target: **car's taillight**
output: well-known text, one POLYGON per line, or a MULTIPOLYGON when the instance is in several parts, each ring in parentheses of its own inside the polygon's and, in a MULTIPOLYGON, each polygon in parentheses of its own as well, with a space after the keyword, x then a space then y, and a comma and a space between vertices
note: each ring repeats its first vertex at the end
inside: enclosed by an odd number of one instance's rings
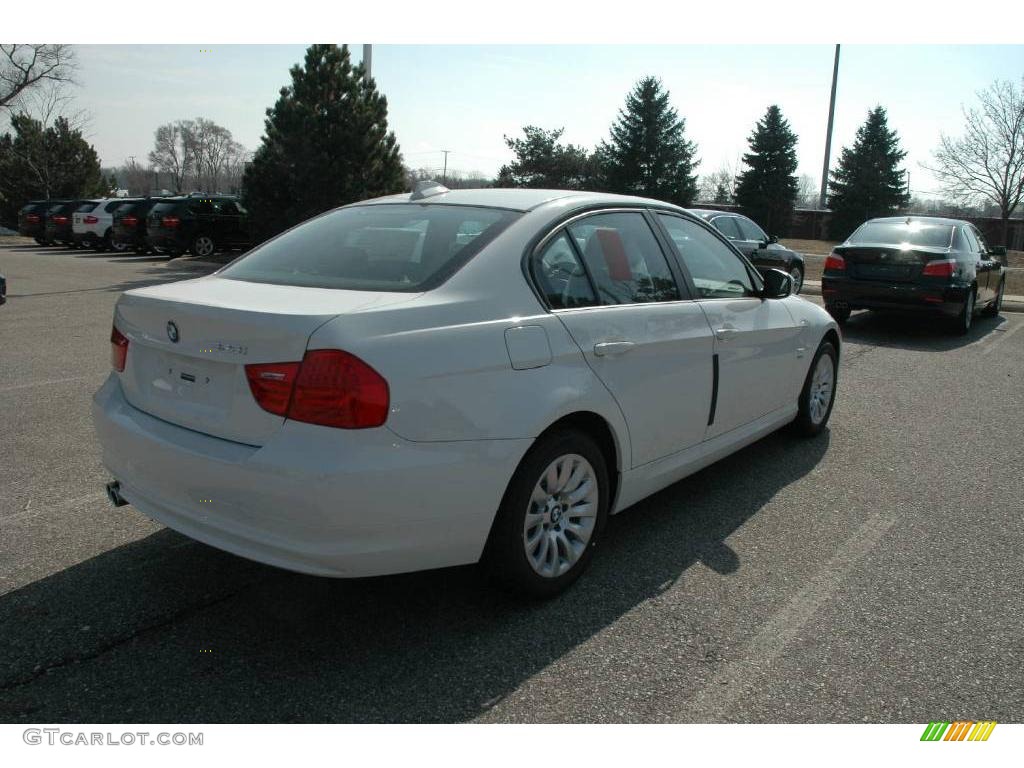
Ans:
POLYGON ((176 216, 165 216, 162 218, 161 225, 162 227, 170 229, 176 229, 180 224, 180 218, 176 216))
POLYGON ((137 225, 138 221, 136 217, 132 216, 125 216, 120 219, 121 226, 128 228, 133 228, 137 225))
POLYGON ((311 350, 306 353, 301 363, 283 363, 247 365, 246 372, 250 387, 258 404, 267 411, 298 421, 339 428, 356 429, 380 426, 385 422, 389 406, 389 386, 381 375, 358 357, 340 350, 311 350))
POLYGON ((932 277, 951 278, 955 273, 957 264, 956 260, 949 259, 943 260, 935 260, 927 262, 922 271, 922 275, 932 277))
POLYGON ((116 326, 112 326, 111 339, 111 364, 114 370, 118 372, 123 372, 125 368, 129 342, 128 338, 119 331, 116 326))
POLYGON ((824 270, 829 271, 845 271, 846 267, 845 260, 842 256, 834 253, 830 253, 825 262, 824 266, 824 270))
POLYGON ((28 214, 26 217, 26 221, 29 223, 37 223, 40 221, 40 217, 35 214, 28 214))
POLYGON ((261 408, 277 415, 286 416, 296 376, 300 363, 287 363, 255 364, 245 366, 248 382, 254 397, 261 408))
POLYGON ((65 225, 68 221, 68 217, 63 215, 55 215, 53 218, 54 223, 60 225, 65 225))
POLYGON ((91 215, 87 215, 83 217, 83 223, 88 224, 94 224, 98 223, 99 219, 95 216, 91 215))

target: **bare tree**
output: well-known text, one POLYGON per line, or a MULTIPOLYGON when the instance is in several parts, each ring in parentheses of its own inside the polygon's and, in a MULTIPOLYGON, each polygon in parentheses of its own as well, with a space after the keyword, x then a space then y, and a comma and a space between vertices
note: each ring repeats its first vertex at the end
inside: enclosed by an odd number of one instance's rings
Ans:
POLYGON ((984 201, 998 206, 1003 225, 1003 242, 1007 243, 1008 221, 1024 198, 1024 77, 1019 88, 1009 81, 996 81, 987 89, 977 93, 981 109, 964 109, 965 131, 961 137, 940 136, 940 147, 934 151, 935 167, 926 166, 935 176, 942 186, 944 193, 953 200, 965 203, 984 201))
POLYGON ((174 191, 179 193, 183 191, 186 174, 190 173, 192 160, 187 133, 187 127, 183 132, 182 121, 159 126, 156 130, 154 150, 149 153, 149 161, 160 172, 170 174, 174 191))
POLYGON ((73 77, 77 64, 73 47, 65 44, 0 44, 0 106, 12 110, 19 106, 20 100, 41 85, 74 83, 73 77))
POLYGON ((797 208, 814 209, 818 208, 819 202, 819 188, 814 177, 807 174, 801 174, 798 179, 797 208))
POLYGON ((735 177, 734 168, 727 163, 722 165, 712 173, 701 176, 699 188, 699 197, 704 202, 713 202, 719 204, 727 204, 733 202, 735 187, 735 177))

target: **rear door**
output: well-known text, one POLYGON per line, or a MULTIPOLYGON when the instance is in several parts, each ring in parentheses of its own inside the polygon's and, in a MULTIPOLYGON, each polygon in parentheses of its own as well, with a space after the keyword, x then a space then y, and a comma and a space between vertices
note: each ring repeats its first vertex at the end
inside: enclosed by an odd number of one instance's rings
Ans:
POLYGON ((242 238, 241 225, 242 216, 236 203, 231 200, 220 200, 215 203, 216 219, 216 229, 215 240, 223 247, 238 247, 241 243, 242 238))
POLYGON ((743 261, 727 244, 699 223, 673 214, 663 213, 658 216, 677 252, 714 334, 714 348, 718 369, 716 408, 705 433, 705 439, 713 438, 754 421, 785 405, 796 403, 798 331, 783 302, 762 299, 752 274, 743 261))
POLYGON ((627 420, 632 448, 631 466, 646 464, 702 441, 712 399, 712 340, 709 326, 700 307, 685 295, 644 213, 635 209, 593 213, 574 219, 535 254, 533 270, 552 308, 581 349, 589 365, 616 400, 627 420))

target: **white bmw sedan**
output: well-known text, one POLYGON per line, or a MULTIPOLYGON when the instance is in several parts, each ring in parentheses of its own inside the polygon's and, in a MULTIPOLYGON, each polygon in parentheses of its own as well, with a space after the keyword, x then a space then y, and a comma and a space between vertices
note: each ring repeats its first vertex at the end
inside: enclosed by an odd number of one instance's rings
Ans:
POLYGON ((790 276, 778 271, 762 276, 722 235, 681 208, 652 200, 595 193, 517 189, 449 190, 437 185, 332 210, 281 234, 210 276, 126 292, 117 302, 112 329, 112 374, 94 397, 94 416, 114 504, 127 504, 192 538, 254 560, 302 572, 339 577, 365 576, 482 562, 501 583, 531 595, 549 596, 569 586, 587 565, 607 517, 789 423, 808 436, 825 427, 835 397, 840 340, 836 324, 822 308, 790 294, 790 276))

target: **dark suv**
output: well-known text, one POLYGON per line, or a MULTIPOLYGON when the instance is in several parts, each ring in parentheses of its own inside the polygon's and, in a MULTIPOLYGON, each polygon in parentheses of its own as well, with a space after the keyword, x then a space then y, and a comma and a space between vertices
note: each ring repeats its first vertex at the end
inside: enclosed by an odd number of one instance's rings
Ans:
POLYGON ((145 254, 151 249, 147 237, 147 217, 154 206, 168 198, 151 197, 126 204, 116 209, 113 214, 112 235, 112 241, 117 247, 134 250, 137 254, 145 254))
POLYGON ((958 333, 967 333, 977 309, 983 308, 983 314, 995 316, 1000 310, 1005 289, 1005 247, 988 247, 979 231, 970 222, 936 217, 892 217, 873 219, 863 224, 841 244, 835 247, 826 260, 822 280, 822 294, 826 309, 842 324, 854 309, 894 310, 932 313, 949 317, 958 333))
POLYGON ((70 201, 52 201, 45 214, 45 228, 43 238, 50 243, 61 243, 72 247, 76 246, 73 230, 73 214, 83 203, 90 202, 85 200, 74 200, 70 201))
POLYGON ((20 235, 34 238, 39 245, 46 245, 48 241, 45 237, 45 216, 47 208, 55 201, 35 200, 25 204, 18 212, 18 231, 20 235))
POLYGON ((793 280, 793 293, 799 293, 804 279, 805 267, 803 256, 780 245, 775 236, 769 237, 757 224, 747 217, 733 213, 714 210, 696 209, 690 211, 707 221, 718 230, 752 262, 762 274, 769 269, 777 269, 787 272, 793 280))
POLYGON ((252 245, 248 216, 237 197, 222 195, 191 195, 160 200, 151 208, 146 221, 146 232, 149 244, 155 251, 174 257, 188 250, 196 257, 206 257, 219 250, 246 249, 252 245))

